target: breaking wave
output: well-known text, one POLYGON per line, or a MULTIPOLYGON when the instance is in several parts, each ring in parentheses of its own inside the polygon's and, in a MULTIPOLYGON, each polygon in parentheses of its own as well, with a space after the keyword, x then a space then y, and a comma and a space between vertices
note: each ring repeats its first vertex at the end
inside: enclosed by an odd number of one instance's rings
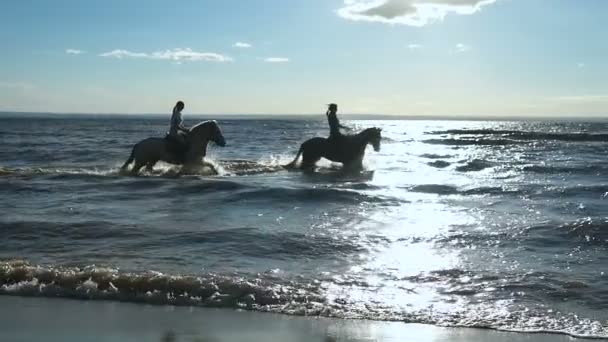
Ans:
POLYGON ((357 299, 346 294, 336 295, 331 293, 331 287, 343 285, 366 296, 382 290, 383 286, 337 277, 316 280, 308 282, 298 278, 283 279, 273 271, 248 276, 210 273, 199 275, 174 275, 151 271, 136 273, 123 272, 117 269, 98 266, 70 267, 33 265, 21 260, 0 262, 0 294, 29 296, 60 297, 84 300, 109 300, 160 305, 198 306, 242 309, 293 315, 382 320, 429 324, 450 327, 467 327, 486 328, 509 331, 562 333, 573 336, 597 338, 608 337, 608 329, 599 322, 559 312, 549 313, 541 307, 534 309, 512 306, 508 311, 502 306, 507 302, 511 302, 525 291, 541 291, 556 292, 556 296, 572 296, 589 289, 589 284, 559 280, 562 275, 549 273, 515 274, 493 274, 454 269, 439 270, 401 279, 402 282, 422 287, 429 283, 442 284, 441 294, 462 298, 456 304, 444 309, 430 307, 424 308, 410 308, 371 302, 362 307, 357 299), (489 291, 487 284, 503 278, 502 286, 491 289, 505 299, 490 303, 481 304, 471 301, 467 306, 461 301, 489 291))
POLYGON ((474 129, 467 130, 457 129, 455 130, 449 130, 428 132, 427 134, 438 135, 444 134, 457 135, 474 135, 495 136, 499 136, 502 138, 506 138, 518 140, 551 140, 573 142, 608 142, 608 134, 600 133, 588 133, 584 132, 576 133, 564 133, 542 132, 537 132, 513 130, 474 129))

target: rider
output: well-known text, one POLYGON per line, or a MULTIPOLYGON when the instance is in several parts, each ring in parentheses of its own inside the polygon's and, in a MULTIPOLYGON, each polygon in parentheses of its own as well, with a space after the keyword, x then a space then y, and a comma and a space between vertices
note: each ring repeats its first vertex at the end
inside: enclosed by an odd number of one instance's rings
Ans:
POLYGON ((178 101, 174 107, 171 119, 171 124, 170 128, 169 135, 174 140, 180 144, 183 149, 187 149, 187 144, 185 136, 189 131, 183 124, 182 115, 181 117, 181 112, 185 107, 183 101, 178 101))
POLYGON ((334 141, 344 135, 340 132, 340 128, 345 129, 349 129, 348 127, 341 125, 337 116, 337 112, 338 108, 337 104, 332 103, 328 105, 328 109, 326 113, 330 130, 330 134, 328 140, 334 141))

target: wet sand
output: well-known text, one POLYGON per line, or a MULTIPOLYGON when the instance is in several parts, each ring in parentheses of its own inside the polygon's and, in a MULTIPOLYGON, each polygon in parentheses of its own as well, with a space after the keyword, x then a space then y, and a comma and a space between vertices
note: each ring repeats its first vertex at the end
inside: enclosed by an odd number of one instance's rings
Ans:
POLYGON ((300 317, 224 309, 160 306, 114 302, 0 296, 0 341, 21 342, 39 341, 52 342, 101 341, 105 342, 180 341, 213 342, 253 341, 416 341, 452 342, 503 341, 558 342, 576 340, 570 337, 562 335, 500 332, 491 330, 463 328, 444 328, 426 325, 389 322, 300 317))

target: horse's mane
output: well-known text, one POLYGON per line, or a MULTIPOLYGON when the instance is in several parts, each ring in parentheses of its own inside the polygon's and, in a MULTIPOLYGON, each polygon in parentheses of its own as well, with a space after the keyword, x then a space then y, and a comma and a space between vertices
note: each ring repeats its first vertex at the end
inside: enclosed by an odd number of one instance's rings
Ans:
POLYGON ((372 133, 381 131, 381 129, 377 127, 370 127, 353 134, 349 134, 345 136, 353 137, 357 137, 366 136, 372 133))
POLYGON ((191 127, 190 130, 195 130, 205 125, 212 124, 217 125, 217 122, 214 120, 205 120, 207 121, 203 121, 191 127))

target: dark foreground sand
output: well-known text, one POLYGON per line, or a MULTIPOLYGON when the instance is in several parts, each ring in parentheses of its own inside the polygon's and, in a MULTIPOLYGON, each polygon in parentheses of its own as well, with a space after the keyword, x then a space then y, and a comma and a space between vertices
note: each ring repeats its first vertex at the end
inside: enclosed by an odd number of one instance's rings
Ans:
POLYGON ((477 329, 441 328, 427 325, 368 321, 297 317, 220 309, 157 306, 110 302, 0 296, 0 342, 23 342, 27 341, 62 342, 90 341, 125 342, 191 341, 202 342, 247 341, 403 341, 469 342, 488 341, 504 342, 508 341, 559 342, 576 340, 570 337, 559 335, 511 333, 477 329))

